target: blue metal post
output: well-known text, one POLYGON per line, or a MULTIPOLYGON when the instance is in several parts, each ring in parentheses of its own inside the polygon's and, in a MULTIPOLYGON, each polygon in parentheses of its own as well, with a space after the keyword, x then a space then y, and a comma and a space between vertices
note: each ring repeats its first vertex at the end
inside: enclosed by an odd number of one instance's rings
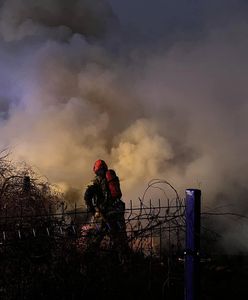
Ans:
POLYGON ((186 189, 186 232, 185 255, 185 300, 200 300, 200 224, 201 202, 201 191, 196 189, 186 189))

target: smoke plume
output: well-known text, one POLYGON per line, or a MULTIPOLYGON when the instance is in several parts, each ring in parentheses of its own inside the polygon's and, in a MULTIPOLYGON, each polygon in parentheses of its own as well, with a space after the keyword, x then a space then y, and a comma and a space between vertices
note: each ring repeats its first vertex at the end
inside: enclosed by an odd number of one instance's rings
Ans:
POLYGON ((169 45, 165 40, 153 47, 122 46, 120 25, 109 4, 102 0, 45 1, 17 0, 1 1, 0 18, 0 148, 10 147, 16 160, 24 160, 36 167, 52 181, 56 183, 65 191, 78 189, 81 193, 93 174, 92 165, 96 159, 104 159, 110 167, 115 168, 120 177, 125 201, 141 194, 148 180, 160 177, 169 181, 183 194, 184 188, 193 187, 202 189, 204 206, 224 206, 244 213, 248 211, 246 179, 248 175, 247 151, 248 107, 247 103, 248 89, 247 85, 248 67, 247 61, 248 45, 247 39, 248 25, 244 18, 229 19, 229 25, 217 23, 205 24, 204 33, 201 38, 180 40, 180 36, 169 45))

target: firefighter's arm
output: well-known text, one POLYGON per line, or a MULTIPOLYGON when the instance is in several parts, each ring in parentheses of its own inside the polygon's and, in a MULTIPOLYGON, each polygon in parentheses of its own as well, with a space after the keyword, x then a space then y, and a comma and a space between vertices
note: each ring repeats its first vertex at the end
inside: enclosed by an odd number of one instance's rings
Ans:
POLYGON ((94 185, 88 185, 85 191, 84 196, 84 200, 87 207, 88 212, 91 212, 89 213, 95 214, 95 208, 93 204, 93 200, 92 202, 94 196, 95 190, 95 189, 94 185))

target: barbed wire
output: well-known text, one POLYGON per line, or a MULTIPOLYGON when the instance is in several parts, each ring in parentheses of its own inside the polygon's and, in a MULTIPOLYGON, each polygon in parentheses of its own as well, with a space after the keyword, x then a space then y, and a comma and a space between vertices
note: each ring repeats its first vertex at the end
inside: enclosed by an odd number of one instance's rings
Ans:
MULTIPOLYGON (((52 257, 75 257, 78 252, 81 257, 91 249, 93 244, 98 246, 92 250, 96 253, 114 253, 111 231, 111 225, 106 222, 106 226, 102 227, 101 223, 97 221, 82 207, 68 211, 63 195, 53 188, 45 178, 37 175, 26 165, 15 167, 5 154, 0 155, 0 253, 15 257, 15 252, 22 251, 33 251, 32 255, 36 257, 52 252, 52 257), (100 236, 104 236, 100 245, 96 242, 100 236)), ((167 257, 166 264, 167 272, 163 285, 163 290, 170 288, 171 280, 181 280, 183 272, 179 275, 173 273, 174 261, 173 255, 183 253, 185 234, 185 204, 184 199, 180 197, 175 187, 167 181, 162 179, 152 179, 147 185, 136 206, 130 201, 129 205, 125 210, 118 213, 125 213, 125 229, 120 225, 120 234, 125 231, 129 246, 133 253, 139 253, 149 258, 151 263, 153 258, 157 258, 161 262, 165 254, 167 257), (162 196, 154 203, 147 195, 155 190, 161 192, 162 196)), ((247 216, 241 214, 229 212, 215 212, 207 211, 200 214, 204 216, 228 216, 235 217, 247 220, 247 216)), ((219 239, 221 235, 203 225, 201 227, 204 232, 202 236, 206 239, 208 233, 211 239, 219 239)), ((87 261, 82 259, 81 266, 87 261)))

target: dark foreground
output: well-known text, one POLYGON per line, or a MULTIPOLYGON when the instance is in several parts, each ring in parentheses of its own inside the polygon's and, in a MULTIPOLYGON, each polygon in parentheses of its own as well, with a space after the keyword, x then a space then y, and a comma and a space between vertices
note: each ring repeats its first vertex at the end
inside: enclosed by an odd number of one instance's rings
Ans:
MULTIPOLYGON (((146 257, 140 253, 132 253, 124 261, 120 261, 117 253, 109 251, 88 252, 84 253, 74 245, 64 243, 59 246, 46 241, 40 241, 40 245, 17 243, 10 246, 1 247, 0 266, 0 300, 25 299, 99 299, 146 299, 184 299, 183 262, 176 257, 146 257)), ((248 291, 248 256, 215 256, 201 263, 201 299, 205 300, 226 299, 244 299, 248 291)))
POLYGON ((217 255, 212 257, 210 261, 206 263, 202 263, 201 286, 201 299, 206 300, 218 300, 222 299, 226 300, 233 299, 239 300, 240 299, 247 299, 248 291, 248 256, 242 255, 217 255))

